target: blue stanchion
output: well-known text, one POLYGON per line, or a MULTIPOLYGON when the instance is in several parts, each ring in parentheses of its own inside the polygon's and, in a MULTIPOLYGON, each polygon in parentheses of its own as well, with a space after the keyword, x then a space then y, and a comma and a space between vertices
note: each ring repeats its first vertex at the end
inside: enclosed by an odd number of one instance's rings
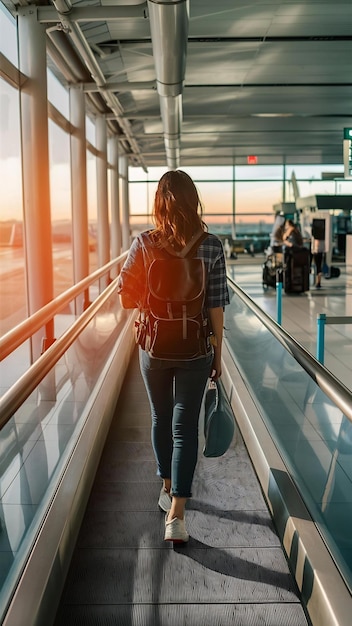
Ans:
POLYGON ((277 321, 281 326, 282 320, 282 295, 283 273, 281 268, 276 271, 276 294, 277 316, 277 321))
POLYGON ((325 336, 325 330, 326 314, 322 313, 317 317, 317 348, 316 357, 318 361, 322 364, 324 364, 325 336))

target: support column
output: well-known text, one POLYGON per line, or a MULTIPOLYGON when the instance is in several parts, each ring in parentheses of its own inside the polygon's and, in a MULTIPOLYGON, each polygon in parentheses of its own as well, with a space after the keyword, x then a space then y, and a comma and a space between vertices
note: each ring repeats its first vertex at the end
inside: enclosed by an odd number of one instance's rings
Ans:
POLYGON ((107 131, 105 118, 101 116, 96 119, 96 139, 97 149, 99 153, 97 159, 97 216, 98 222, 97 226, 98 230, 98 265, 101 267, 110 261, 110 236, 109 221, 108 198, 107 171, 107 131))
POLYGON ((282 202, 285 203, 286 201, 286 160, 284 156, 283 167, 283 177, 282 196, 282 202))
POLYGON ((232 234, 231 232, 232 238, 234 241, 236 238, 236 182, 235 178, 236 174, 236 168, 235 163, 233 163, 232 172, 232 222, 231 226, 232 234))
POLYGON ((129 207, 128 179, 128 160, 127 156, 123 156, 120 160, 120 170, 121 192, 121 202, 122 224, 122 250, 124 251, 128 250, 131 244, 130 220, 129 207))
MULTIPOLYGON (((109 140, 110 154, 110 160, 112 168, 111 173, 111 189, 110 193, 111 199, 111 248, 112 258, 116 258, 121 254, 122 236, 121 232, 120 213, 119 190, 119 152, 118 137, 113 137, 109 140)), ((118 273, 118 267, 113 274, 115 277, 118 273)))
MULTIPOLYGON (((18 8, 19 69, 28 78, 20 90, 22 154, 25 251, 27 275, 28 312, 30 316, 53 299, 53 271, 49 171, 48 122, 47 96, 46 53, 46 28, 38 22, 36 7, 28 6, 18 8)), ((43 349, 53 342, 53 320, 42 331, 38 331, 32 340, 32 361, 36 360, 43 349)))
MULTIPOLYGON (((73 259, 74 281, 75 285, 89 274, 88 220, 87 193, 86 137, 85 116, 85 99, 83 90, 80 88, 71 87, 69 91, 70 99, 70 120, 75 129, 70 138, 71 144, 71 178, 72 212, 73 250, 73 259)), ((85 309, 88 304, 88 292, 76 299, 76 313, 80 313, 85 309)))

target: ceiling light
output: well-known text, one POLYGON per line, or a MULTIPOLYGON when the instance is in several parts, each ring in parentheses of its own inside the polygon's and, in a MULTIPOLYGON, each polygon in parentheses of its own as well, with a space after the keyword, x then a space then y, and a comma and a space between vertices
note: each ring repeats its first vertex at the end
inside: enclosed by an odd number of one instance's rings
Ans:
POLYGON ((296 115, 293 113, 254 113, 250 115, 253 117, 293 117, 296 115))

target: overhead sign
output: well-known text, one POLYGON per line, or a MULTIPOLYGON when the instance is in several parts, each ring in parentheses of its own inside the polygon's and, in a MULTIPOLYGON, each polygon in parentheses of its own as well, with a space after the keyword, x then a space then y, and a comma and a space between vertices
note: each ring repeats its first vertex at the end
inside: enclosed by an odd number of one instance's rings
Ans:
POLYGON ((247 156, 247 163, 250 165, 257 164, 258 162, 258 157, 254 155, 251 155, 247 156))
POLYGON ((344 178, 352 178, 352 128, 344 128, 343 150, 344 166, 344 178))

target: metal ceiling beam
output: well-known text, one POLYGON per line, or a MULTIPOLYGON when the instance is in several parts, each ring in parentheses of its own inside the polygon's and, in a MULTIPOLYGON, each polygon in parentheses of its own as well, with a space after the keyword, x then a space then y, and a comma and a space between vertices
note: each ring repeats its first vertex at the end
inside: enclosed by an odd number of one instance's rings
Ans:
POLYGON ((87 69, 79 57, 73 51, 69 40, 63 30, 59 30, 50 28, 46 31, 48 36, 47 47, 47 51, 55 64, 61 71, 66 81, 70 83, 75 82, 81 82, 87 80, 87 76, 89 76, 87 69))
MULTIPOLYGON (((155 81, 135 82, 111 82, 107 81, 105 89, 116 92, 130 92, 143 90, 154 91, 157 89, 155 81)), ((86 83, 82 86, 85 92, 92 92, 99 91, 99 89, 95 83, 86 83)))
POLYGON ((134 3, 128 6, 128 0, 124 0, 124 6, 97 6, 75 7, 68 8, 69 3, 64 0, 59 0, 54 2, 55 7, 47 6, 42 6, 38 7, 38 19, 40 22, 47 23, 57 22, 57 12, 68 15, 72 21, 96 22, 99 21, 112 21, 129 18, 137 18, 146 19, 146 0, 141 0, 138 5, 134 3))

